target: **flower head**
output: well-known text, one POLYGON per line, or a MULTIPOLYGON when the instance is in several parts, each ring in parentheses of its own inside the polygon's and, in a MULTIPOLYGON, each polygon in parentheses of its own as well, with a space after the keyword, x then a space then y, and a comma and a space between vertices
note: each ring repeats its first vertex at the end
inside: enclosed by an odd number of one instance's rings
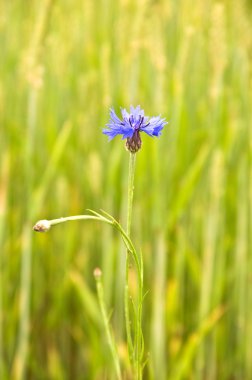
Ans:
POLYGON ((103 133, 109 136, 109 140, 113 139, 116 135, 122 135, 122 139, 126 139, 126 147, 130 152, 134 153, 138 151, 141 147, 141 141, 140 132, 144 132, 152 137, 154 136, 159 137, 163 128, 168 123, 159 116, 155 117, 149 117, 144 115, 144 111, 138 105, 135 109, 133 106, 130 106, 130 114, 125 109, 121 109, 122 120, 118 117, 113 109, 110 110, 110 120, 107 125, 108 129, 104 129, 103 133))
POLYGON ((39 221, 34 225, 33 230, 37 232, 46 232, 51 228, 51 224, 50 221, 46 220, 41 220, 39 221))

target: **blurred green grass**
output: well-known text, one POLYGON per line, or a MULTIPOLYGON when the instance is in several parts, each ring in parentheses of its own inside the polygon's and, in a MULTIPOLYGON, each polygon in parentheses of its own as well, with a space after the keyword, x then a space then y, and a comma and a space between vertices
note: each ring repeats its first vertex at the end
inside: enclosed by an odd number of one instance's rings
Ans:
MULTIPOLYGON (((148 361, 145 371, 145 379, 252 379, 251 204, 251 104, 252 99, 251 70, 252 37, 251 28, 251 10, 245 1, 170 1, 96 0, 28 1, 1 1, 0 10, 1 81, 0 86, 0 154, 1 166, 0 199, 0 379, 114 379, 114 374, 98 307, 92 273, 96 266, 102 267, 106 301, 109 309, 113 311, 112 320, 125 372, 128 365, 126 352, 123 313, 123 284, 124 252, 121 242, 109 228, 92 223, 74 223, 56 227, 46 235, 34 234, 31 229, 36 220, 84 213, 86 208, 106 210, 121 221, 125 221, 128 156, 119 138, 109 144, 101 131, 108 119, 108 108, 140 104, 149 115, 161 114, 170 121, 159 141, 144 137, 143 148, 137 156, 133 227, 134 240, 143 253, 145 269, 145 289, 150 291, 145 300, 143 321, 148 361)), ((134 293, 134 271, 131 280, 134 293)))

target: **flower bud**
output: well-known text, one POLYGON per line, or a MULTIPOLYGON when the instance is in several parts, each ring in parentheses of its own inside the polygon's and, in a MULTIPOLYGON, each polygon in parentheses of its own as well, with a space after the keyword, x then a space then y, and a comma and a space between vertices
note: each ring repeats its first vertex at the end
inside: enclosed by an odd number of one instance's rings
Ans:
POLYGON ((98 268, 95 268, 93 274, 96 279, 98 279, 102 276, 102 272, 100 268, 96 267, 98 268))
POLYGON ((50 229, 51 225, 49 221, 47 220, 41 220, 39 221, 34 225, 33 230, 37 232, 46 232, 50 229))
POLYGON ((139 130, 136 130, 131 138, 127 138, 126 143, 126 149, 132 153, 136 153, 141 147, 142 143, 140 135, 139 130))

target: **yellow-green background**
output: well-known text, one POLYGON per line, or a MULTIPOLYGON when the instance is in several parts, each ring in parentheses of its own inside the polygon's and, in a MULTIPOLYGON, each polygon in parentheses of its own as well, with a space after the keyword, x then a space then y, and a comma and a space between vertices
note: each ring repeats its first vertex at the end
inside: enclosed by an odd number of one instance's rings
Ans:
MULTIPOLYGON (((232 0, 221 1, 129 0, 1 0, 0 8, 0 245, 0 379, 27 379, 36 380, 59 379, 112 380, 115 376, 97 301, 93 271, 97 266, 102 269, 106 304, 109 310, 124 373, 129 373, 125 341, 123 310, 124 263, 125 253, 119 236, 107 226, 91 222, 73 222, 55 227, 46 234, 34 234, 32 227, 36 220, 85 213, 86 208, 105 209, 124 224, 126 215, 128 154, 120 137, 109 143, 101 132, 109 118, 109 108, 140 104, 150 116, 162 114, 169 122, 159 140, 143 136, 143 147, 137 156, 132 238, 144 257, 146 295, 143 316, 146 356, 145 379, 164 380, 169 379, 252 380, 252 350, 251 163, 251 102, 252 98, 251 65, 252 51, 251 2, 232 0)), ((136 279, 132 269, 131 290, 134 297, 136 279)))

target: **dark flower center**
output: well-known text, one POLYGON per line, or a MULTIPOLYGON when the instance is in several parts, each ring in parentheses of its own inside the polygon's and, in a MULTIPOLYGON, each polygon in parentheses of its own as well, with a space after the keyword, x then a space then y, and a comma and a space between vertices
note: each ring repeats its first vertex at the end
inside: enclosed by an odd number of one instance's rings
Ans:
POLYGON ((126 149, 133 153, 136 153, 141 147, 142 143, 140 135, 139 126, 135 131, 132 137, 131 138, 127 138, 126 143, 126 149))
POLYGON ((144 118, 143 116, 139 116, 138 120, 135 120, 133 115, 132 114, 129 118, 129 120, 131 127, 135 130, 139 130, 142 124, 143 124, 144 118))

